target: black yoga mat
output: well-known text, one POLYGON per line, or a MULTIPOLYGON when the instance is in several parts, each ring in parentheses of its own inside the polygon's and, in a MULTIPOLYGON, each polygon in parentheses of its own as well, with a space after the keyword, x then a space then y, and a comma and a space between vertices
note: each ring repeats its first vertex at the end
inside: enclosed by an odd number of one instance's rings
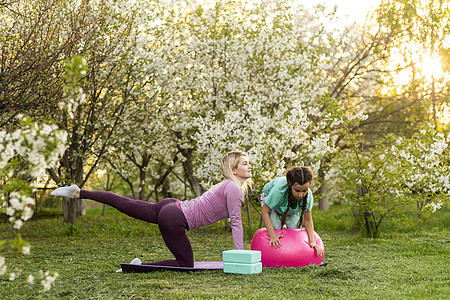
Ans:
MULTIPOLYGON (((150 265, 141 265, 126 263, 120 263, 123 272, 139 272, 137 273, 160 271, 166 270, 173 271, 189 271, 212 270, 223 270, 223 261, 203 261, 199 262, 194 262, 194 267, 178 267, 172 266, 150 265)), ((329 262, 323 262, 318 266, 326 266, 329 262)))
POLYGON ((172 266, 150 265, 139 265, 127 263, 120 263, 123 272, 140 272, 138 273, 146 272, 150 272, 166 270, 175 271, 189 271, 212 270, 223 270, 223 261, 205 261, 201 262, 194 262, 194 267, 178 267, 172 266))

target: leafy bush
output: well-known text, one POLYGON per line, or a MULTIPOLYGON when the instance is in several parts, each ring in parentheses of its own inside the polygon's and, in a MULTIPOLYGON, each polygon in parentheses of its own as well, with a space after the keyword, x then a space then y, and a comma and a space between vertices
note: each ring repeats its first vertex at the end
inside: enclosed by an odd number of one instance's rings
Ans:
POLYGON ((447 200, 450 189, 449 177, 450 173, 450 167, 448 163, 448 145, 450 138, 436 131, 432 127, 428 127, 409 138, 405 138, 389 135, 370 148, 366 149, 358 142, 354 136, 349 135, 351 147, 348 151, 343 151, 339 158, 339 168, 342 179, 339 187, 340 194, 352 204, 354 217, 358 227, 369 237, 378 237, 380 225, 387 216, 401 216, 407 214, 411 208, 411 204, 415 205, 418 216, 434 212, 447 200))

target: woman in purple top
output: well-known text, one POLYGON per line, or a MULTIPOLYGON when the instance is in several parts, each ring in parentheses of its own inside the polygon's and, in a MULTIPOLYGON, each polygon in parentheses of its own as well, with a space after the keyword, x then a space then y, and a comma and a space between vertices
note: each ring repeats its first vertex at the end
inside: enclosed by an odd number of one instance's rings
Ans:
POLYGON ((243 231, 241 219, 241 208, 245 194, 251 185, 251 167, 247 155, 239 151, 232 151, 222 156, 220 168, 225 179, 200 196, 190 201, 182 201, 172 198, 167 198, 155 203, 127 198, 110 192, 81 190, 75 185, 57 188, 50 195, 72 198, 89 199, 109 205, 134 218, 157 224, 165 243, 176 259, 170 259, 143 264, 184 267, 194 267, 193 251, 189 240, 186 234, 186 229, 192 229, 209 225, 226 218, 230 218, 233 238, 235 249, 244 249, 243 242, 243 231))

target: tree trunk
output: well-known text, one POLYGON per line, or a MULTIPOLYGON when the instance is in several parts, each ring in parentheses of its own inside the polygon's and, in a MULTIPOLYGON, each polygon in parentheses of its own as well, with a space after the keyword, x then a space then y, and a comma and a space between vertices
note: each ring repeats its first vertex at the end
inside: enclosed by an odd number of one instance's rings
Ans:
POLYGON ((364 211, 364 226, 366 231, 367 237, 372 238, 374 238, 378 236, 378 228, 373 217, 373 213, 372 213, 368 211, 364 211))
POLYGON ((77 199, 63 198, 63 206, 64 222, 69 222, 69 221, 73 224, 77 223, 76 222, 76 218, 79 216, 84 216, 86 213, 85 204, 85 200, 83 199, 77 199))
POLYGON ((139 192, 138 199, 141 200, 145 200, 146 194, 146 186, 145 182, 146 182, 147 170, 150 159, 150 155, 143 154, 142 157, 142 163, 139 167, 139 192))
MULTIPOLYGON (((74 178, 77 185, 81 188, 83 188, 84 182, 83 177, 84 173, 83 170, 84 164, 82 158, 78 155, 76 162, 76 167, 75 178, 74 178)), ((85 199, 74 199, 75 205, 76 205, 75 214, 76 214, 75 218, 79 216, 83 216, 86 215, 85 203, 85 199)))
POLYGON ((74 225, 76 225, 77 211, 77 201, 75 201, 75 199, 66 198, 64 197, 62 202, 63 206, 64 222, 69 222, 74 225))
POLYGON ((319 206, 319 210, 323 210, 327 211, 329 208, 329 204, 328 200, 326 196, 327 192, 327 183, 325 182, 323 182, 319 189, 319 201, 318 199, 319 206))
POLYGON ((249 231, 251 234, 252 230, 251 221, 250 209, 249 205, 250 207, 250 199, 247 195, 246 197, 246 208, 248 220, 249 231))
MULTIPOLYGON (((319 197, 318 202, 319 206, 319 210, 323 210, 327 211, 329 208, 329 204, 327 196, 327 184, 324 180, 319 188, 319 197)), ((322 167, 320 167, 319 170, 319 176, 323 181, 324 175, 325 175, 322 167)))
MULTIPOLYGON (((64 222, 69 222, 75 225, 76 223, 76 219, 79 211, 85 214, 85 204, 84 200, 79 199, 79 200, 67 198, 63 198, 62 203, 62 207, 64 219, 64 222)), ((54 169, 50 168, 51 169, 47 169, 47 171, 51 178, 59 185, 61 181, 54 169)))
POLYGON ((201 196, 199 195, 203 194, 204 190, 197 178, 195 177, 193 173, 192 158, 192 153, 189 151, 185 149, 181 149, 181 151, 183 155, 186 159, 182 164, 185 172, 185 174, 190 184, 192 190, 195 196, 196 197, 201 196))
POLYGON ((76 213, 77 216, 85 216, 86 214, 85 200, 83 199, 73 199, 76 203, 77 208, 76 213))

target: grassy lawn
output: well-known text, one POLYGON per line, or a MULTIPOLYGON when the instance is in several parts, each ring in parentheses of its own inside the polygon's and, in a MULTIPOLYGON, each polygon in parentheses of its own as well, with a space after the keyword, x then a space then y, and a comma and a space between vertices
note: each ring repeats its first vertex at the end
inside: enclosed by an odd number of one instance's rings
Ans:
MULTIPOLYGON (((448 299, 450 295, 449 209, 448 204, 426 220, 407 223, 396 223, 387 219, 381 237, 374 239, 365 239, 352 229, 352 218, 349 206, 331 206, 329 211, 314 211, 315 229, 325 243, 325 259, 327 266, 310 266, 302 268, 264 268, 262 273, 251 275, 229 274, 217 271, 133 273, 115 273, 121 262, 128 262, 137 256, 143 261, 153 261, 172 257, 164 244, 156 226, 129 218, 110 208, 106 209, 105 216, 101 216, 99 207, 90 209, 87 216, 79 218, 77 226, 63 223, 62 217, 45 218, 29 221, 21 231, 22 237, 33 246, 31 255, 23 256, 4 246, 0 251, 0 256, 5 256, 8 266, 20 268, 24 274, 35 273, 41 269, 57 271, 60 275, 51 291, 42 292, 40 284, 28 285, 22 278, 10 282, 6 275, 0 277, 0 299, 222 299, 292 299, 296 298, 311 299, 448 299)), ((223 222, 204 228, 188 232, 197 261, 221 260, 222 251, 234 248, 231 233, 224 229, 223 222)), ((258 215, 253 214, 253 230, 247 233, 245 244, 246 249, 250 249, 252 232, 256 231, 259 221, 258 215)), ((8 223, 0 223, 0 240, 13 237, 8 223)))

